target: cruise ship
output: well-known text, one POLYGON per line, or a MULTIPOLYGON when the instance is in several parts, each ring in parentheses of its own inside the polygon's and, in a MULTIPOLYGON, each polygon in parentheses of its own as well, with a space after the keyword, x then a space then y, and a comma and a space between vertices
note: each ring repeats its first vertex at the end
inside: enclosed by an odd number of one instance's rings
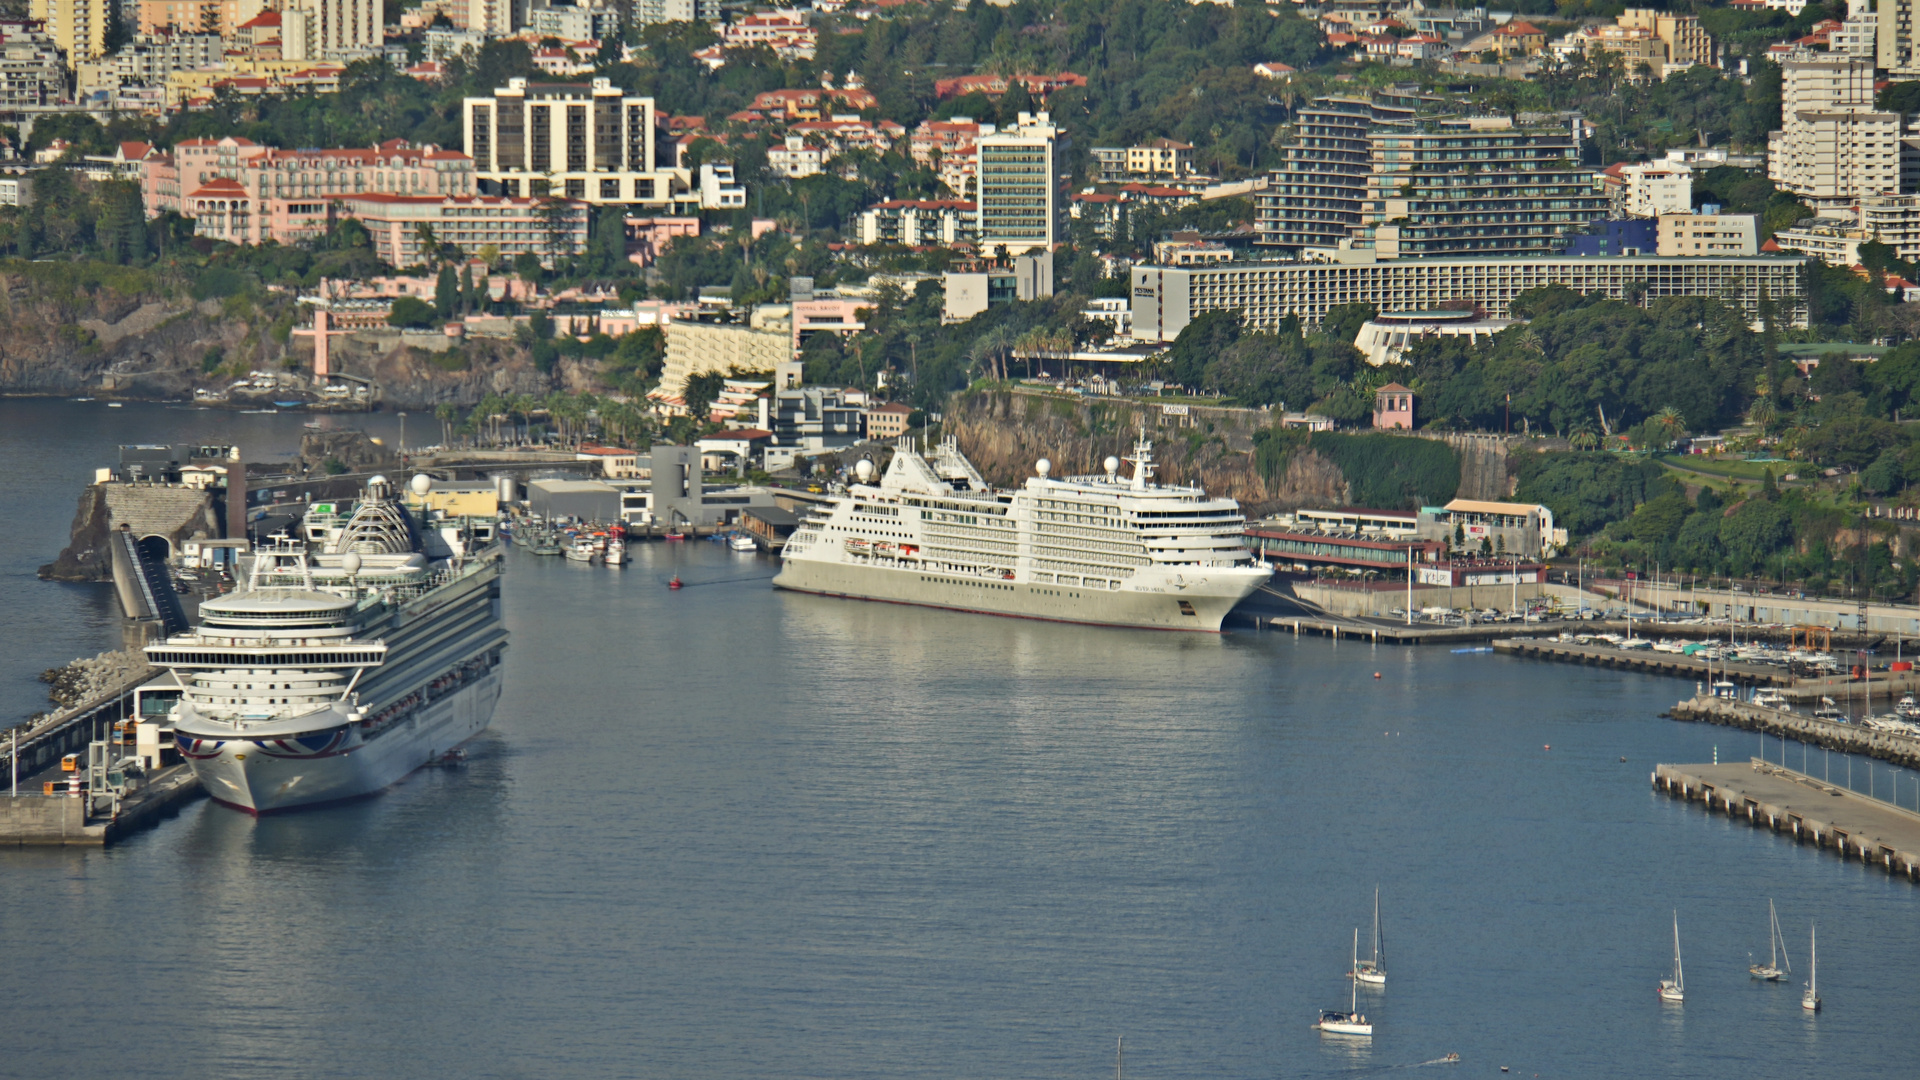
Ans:
POLYGON ((925 455, 909 440, 902 440, 877 485, 872 460, 856 462, 854 483, 831 501, 826 513, 806 519, 787 542, 775 586, 795 591, 1009 616, 1115 626, 1217 632, 1229 610, 1270 578, 1270 571, 1254 562, 1242 541, 1243 517, 1235 500, 1209 497, 1199 488, 1154 483, 1150 443, 1143 438, 1135 446, 1130 476, 1120 475, 1121 459, 1108 457, 1103 475, 1054 478, 1044 458, 1021 488, 993 489, 949 438, 925 455))
MULTIPOLYGON (((172 717, 176 744, 213 798, 257 814, 374 794, 469 739, 489 724, 501 689, 501 662, 506 639, 501 600, 502 548, 479 523, 429 519, 404 505, 383 477, 374 477, 350 516, 317 505, 296 536, 279 535, 257 549, 243 590, 202 603, 196 628, 146 647, 150 662, 170 671, 184 689, 172 717)), ((431 491, 431 479, 417 475, 409 487, 420 497, 431 491)))

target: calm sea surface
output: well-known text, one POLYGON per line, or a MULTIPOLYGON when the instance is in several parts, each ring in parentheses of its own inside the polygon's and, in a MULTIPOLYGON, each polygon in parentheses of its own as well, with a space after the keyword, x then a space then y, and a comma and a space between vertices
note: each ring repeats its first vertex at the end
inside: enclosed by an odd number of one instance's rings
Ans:
MULTIPOLYGON (((0 947, 15 969, 0 991, 0 1075, 103 1075, 108 1061, 151 1077, 1105 1077, 1124 1034, 1128 1075, 1143 1077, 1344 1077, 1382 1074, 1458 1051, 1454 1075, 1772 1077, 1909 1075, 1920 1046, 1920 888, 1651 794, 1652 765, 1752 755, 1756 738, 1656 719, 1691 683, 1501 658, 1247 633, 1204 637, 1066 627, 774 593, 770 561, 702 544, 641 546, 625 571, 515 554, 506 587, 512 640, 505 697, 464 770, 421 773, 376 799, 263 821, 206 802, 114 849, 0 852, 0 947), (1319 1007, 1345 1006, 1352 932, 1368 922, 1375 883, 1383 890, 1390 989, 1361 997, 1380 1034, 1364 1047, 1309 1031, 1319 1007), (1766 898, 1777 900, 1799 973, 1810 919, 1820 921, 1822 1015, 1803 1015, 1796 987, 1751 984, 1744 966, 1766 947, 1766 898), (1687 1004, 1657 1003, 1676 908, 1687 961, 1687 1004)), ((0 711, 15 717, 41 706, 40 668, 119 644, 118 618, 105 587, 40 584, 31 573, 62 546, 79 488, 119 441, 235 440, 260 459, 296 446, 303 418, 4 400, 0 428, 7 529, 0 533, 0 711)))

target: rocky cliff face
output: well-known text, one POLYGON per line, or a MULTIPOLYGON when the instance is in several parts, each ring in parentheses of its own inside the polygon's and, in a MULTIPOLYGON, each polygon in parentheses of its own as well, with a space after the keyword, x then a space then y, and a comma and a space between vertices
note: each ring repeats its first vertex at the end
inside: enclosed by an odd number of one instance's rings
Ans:
POLYGON ((958 395, 951 402, 942 427, 992 483, 1013 484, 1032 474, 1037 459, 1048 458, 1056 475, 1099 473, 1107 456, 1126 457, 1143 429, 1154 444, 1157 479, 1168 483, 1200 485, 1210 493, 1237 499, 1251 517, 1305 505, 1340 505, 1347 500, 1349 485, 1335 464, 1310 451, 1295 453, 1276 482, 1261 476, 1254 457, 1254 433, 1271 425, 1273 414, 1265 410, 1178 407, 1110 401, 1085 402, 1024 393, 984 392, 958 395))

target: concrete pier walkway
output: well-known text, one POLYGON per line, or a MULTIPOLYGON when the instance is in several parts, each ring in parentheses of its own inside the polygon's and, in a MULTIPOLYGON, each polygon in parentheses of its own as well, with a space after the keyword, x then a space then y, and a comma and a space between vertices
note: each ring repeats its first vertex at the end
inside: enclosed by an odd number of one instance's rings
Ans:
POLYGON ((1684 800, 1702 802, 1707 810, 1743 817, 1756 826, 1790 834, 1798 840, 1868 864, 1884 866, 1888 872, 1920 883, 1920 815, 1758 758, 1745 763, 1717 765, 1657 765, 1652 777, 1654 789, 1684 800))

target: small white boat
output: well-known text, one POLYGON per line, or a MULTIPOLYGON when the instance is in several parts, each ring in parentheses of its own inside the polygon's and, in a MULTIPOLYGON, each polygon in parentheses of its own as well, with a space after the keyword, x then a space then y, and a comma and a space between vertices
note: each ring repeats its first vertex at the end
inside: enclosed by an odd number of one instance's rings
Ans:
POLYGON ((1784 942, 1773 901, 1769 899, 1770 928, 1770 961, 1765 965, 1750 965, 1750 975, 1755 978, 1767 981, 1778 981, 1790 972, 1790 959, 1784 969, 1780 965, 1786 953, 1784 942))
POLYGON ((1665 1002, 1680 1003, 1684 1001, 1684 982, 1679 941, 1676 910, 1674 914, 1674 960, 1673 975, 1671 979, 1661 979, 1659 986, 1659 997, 1665 1002))
POLYGON ((1349 974, 1359 982, 1374 986, 1384 986, 1386 978, 1379 904, 1379 890, 1377 885, 1376 889, 1374 922, 1373 959, 1366 961, 1357 960, 1357 946, 1354 965, 1349 974))
POLYGON ((106 404, 108 408, 122 408, 123 404, 119 402, 110 402, 106 404))
POLYGON ((563 552, 567 560, 590 563, 597 555, 591 538, 581 538, 568 545, 563 552))
POLYGON ((627 560, 625 541, 613 539, 608 542, 602 557, 604 564, 608 566, 622 566, 627 560))
POLYGON ((753 552, 758 550, 757 542, 751 537, 744 535, 734 535, 729 542, 729 546, 733 551, 748 552, 753 552))
POLYGON ((1810 958, 1809 979, 1800 1004, 1803 1009, 1812 1012, 1818 1012, 1821 1008, 1821 1001, 1817 992, 1817 926, 1811 926, 1810 931, 1810 958))
MULTIPOLYGON (((1371 1037, 1373 1033, 1371 1024, 1367 1017, 1357 1012, 1357 978, 1350 978, 1350 1009, 1346 1012, 1323 1010, 1320 1020, 1313 1026, 1323 1033, 1367 1037, 1371 1037)), ((1353 940, 1354 968, 1358 968, 1357 951, 1357 939, 1358 931, 1356 927, 1353 940)))

